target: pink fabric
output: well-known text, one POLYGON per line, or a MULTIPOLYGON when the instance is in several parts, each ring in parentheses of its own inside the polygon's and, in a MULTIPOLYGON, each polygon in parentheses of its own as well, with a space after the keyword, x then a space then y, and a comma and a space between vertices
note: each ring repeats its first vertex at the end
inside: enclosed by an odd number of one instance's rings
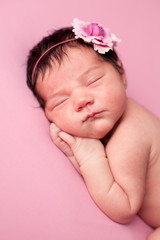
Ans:
POLYGON ((159 13, 160 3, 155 0, 151 1, 103 0, 99 1, 83 0, 79 2, 71 0, 65 1, 61 0, 57 1, 49 0, 15 0, 11 1, 7 0, 0 3, 0 23, 1 27, 0 62, 0 100, 1 104, 0 141, 0 240, 54 240, 73 240, 98 240, 116 240, 145 240, 147 235, 152 229, 137 216, 129 225, 121 225, 112 221, 99 210, 90 197, 82 179, 74 169, 66 158, 52 143, 49 137, 49 124, 38 104, 27 87, 25 81, 26 58, 29 50, 33 45, 54 28, 70 25, 75 16, 84 20, 100 22, 105 26, 109 26, 123 41, 117 48, 125 66, 128 79, 128 94, 151 110, 160 118, 159 91, 160 87, 159 64, 160 49, 159 44, 160 40, 159 27, 160 17, 159 13))

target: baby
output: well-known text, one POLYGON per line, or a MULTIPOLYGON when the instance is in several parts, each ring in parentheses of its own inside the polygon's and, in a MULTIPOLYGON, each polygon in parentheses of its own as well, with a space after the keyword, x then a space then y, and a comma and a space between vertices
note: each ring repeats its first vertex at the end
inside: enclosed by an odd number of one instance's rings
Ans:
POLYGON ((107 29, 96 23, 86 23, 80 20, 74 19, 72 27, 59 29, 49 36, 42 39, 30 52, 27 69, 27 82, 29 87, 37 98, 47 117, 51 123, 51 136, 53 141, 66 155, 77 170, 83 177, 90 195, 101 210, 114 221, 124 224, 129 223, 137 213, 146 223, 156 229, 148 236, 148 240, 160 240, 160 120, 155 116, 133 100, 127 97, 126 92, 127 81, 123 66, 114 49, 119 39, 107 29))

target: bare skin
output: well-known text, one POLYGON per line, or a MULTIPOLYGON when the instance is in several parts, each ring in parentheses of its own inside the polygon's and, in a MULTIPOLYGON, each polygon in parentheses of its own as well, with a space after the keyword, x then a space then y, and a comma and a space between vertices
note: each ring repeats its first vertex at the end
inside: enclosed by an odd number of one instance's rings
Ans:
POLYGON ((125 74, 120 75, 112 65, 99 59, 94 51, 82 48, 73 48, 66 52, 68 57, 65 56, 60 67, 55 61, 53 64, 53 69, 48 69, 43 80, 40 74, 37 80, 37 90, 45 101, 45 112, 48 119, 53 122, 51 125, 51 136, 53 141, 67 156, 77 170, 83 177, 89 192, 94 201, 103 212, 113 220, 120 223, 125 224, 131 221, 137 213, 147 223, 156 229, 148 238, 148 240, 156 240, 160 239, 160 171, 160 120, 140 105, 126 96, 126 78, 125 74), (99 139, 107 139, 105 147, 99 139), (108 140, 107 137, 112 130, 112 134, 108 140))

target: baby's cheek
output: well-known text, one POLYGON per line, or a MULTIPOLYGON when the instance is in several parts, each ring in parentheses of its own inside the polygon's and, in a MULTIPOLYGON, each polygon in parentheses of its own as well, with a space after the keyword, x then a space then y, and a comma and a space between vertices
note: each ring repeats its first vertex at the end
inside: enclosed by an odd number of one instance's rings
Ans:
POLYGON ((64 110, 64 112, 54 111, 54 114, 53 111, 50 115, 50 119, 62 130, 69 133, 68 130, 69 132, 70 126, 70 121, 69 121, 67 116, 65 112, 64 110))
POLYGON ((45 108, 45 115, 48 120, 52 122, 53 122, 51 112, 49 111, 45 108))
POLYGON ((57 125, 59 125, 59 128, 64 131, 72 135, 74 135, 79 136, 79 132, 81 128, 80 124, 78 122, 73 119, 69 118, 66 115, 66 118, 63 114, 63 117, 56 119, 57 121, 57 125))
POLYGON ((54 110, 46 109, 45 110, 45 114, 47 119, 51 122, 57 123, 56 122, 56 120, 58 116, 58 114, 56 114, 54 110))

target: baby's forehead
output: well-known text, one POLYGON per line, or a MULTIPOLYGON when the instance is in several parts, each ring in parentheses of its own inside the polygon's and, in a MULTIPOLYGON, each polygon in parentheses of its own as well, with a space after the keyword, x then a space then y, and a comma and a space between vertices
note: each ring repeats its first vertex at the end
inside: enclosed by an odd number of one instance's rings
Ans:
POLYGON ((50 58, 50 62, 43 71, 40 72, 39 76, 40 82, 46 83, 49 79, 56 79, 56 81, 60 81, 57 79, 66 78, 76 78, 80 76, 85 72, 90 72, 99 67, 100 68, 104 65, 102 64, 107 64, 108 61, 103 58, 100 54, 95 51, 94 51, 92 47, 77 45, 79 46, 63 46, 63 49, 61 49, 62 55, 58 58, 59 57, 55 57, 54 53, 50 58))
POLYGON ((81 46, 73 47, 68 47, 68 46, 63 49, 62 54, 60 58, 51 57, 50 70, 51 71, 65 71, 65 69, 69 69, 70 67, 70 71, 75 69, 76 67, 78 71, 79 70, 84 67, 84 68, 87 66, 91 66, 99 63, 106 62, 103 57, 92 49, 94 48, 81 46))
MULTIPOLYGON (((76 78, 84 73, 86 74, 95 70, 101 67, 102 65, 102 58, 100 58, 98 53, 91 49, 86 47, 67 47, 63 52, 63 56, 59 59, 55 58, 51 58, 49 66, 45 69, 45 72, 41 72, 39 75, 38 79, 41 83, 42 80, 44 83, 50 79, 55 79, 69 77, 76 77, 76 78)), ((105 62, 104 59, 103 62, 105 62)))
POLYGON ((93 70, 96 65, 102 64, 102 62, 107 62, 101 57, 100 57, 98 53, 91 49, 86 47, 69 47, 71 48, 66 48, 65 52, 63 54, 61 61, 53 60, 51 64, 51 68, 50 71, 52 71, 52 70, 56 73, 60 71, 63 73, 64 72, 68 73, 68 71, 72 72, 73 73, 75 71, 81 71, 84 69, 88 69, 93 68, 93 70))

